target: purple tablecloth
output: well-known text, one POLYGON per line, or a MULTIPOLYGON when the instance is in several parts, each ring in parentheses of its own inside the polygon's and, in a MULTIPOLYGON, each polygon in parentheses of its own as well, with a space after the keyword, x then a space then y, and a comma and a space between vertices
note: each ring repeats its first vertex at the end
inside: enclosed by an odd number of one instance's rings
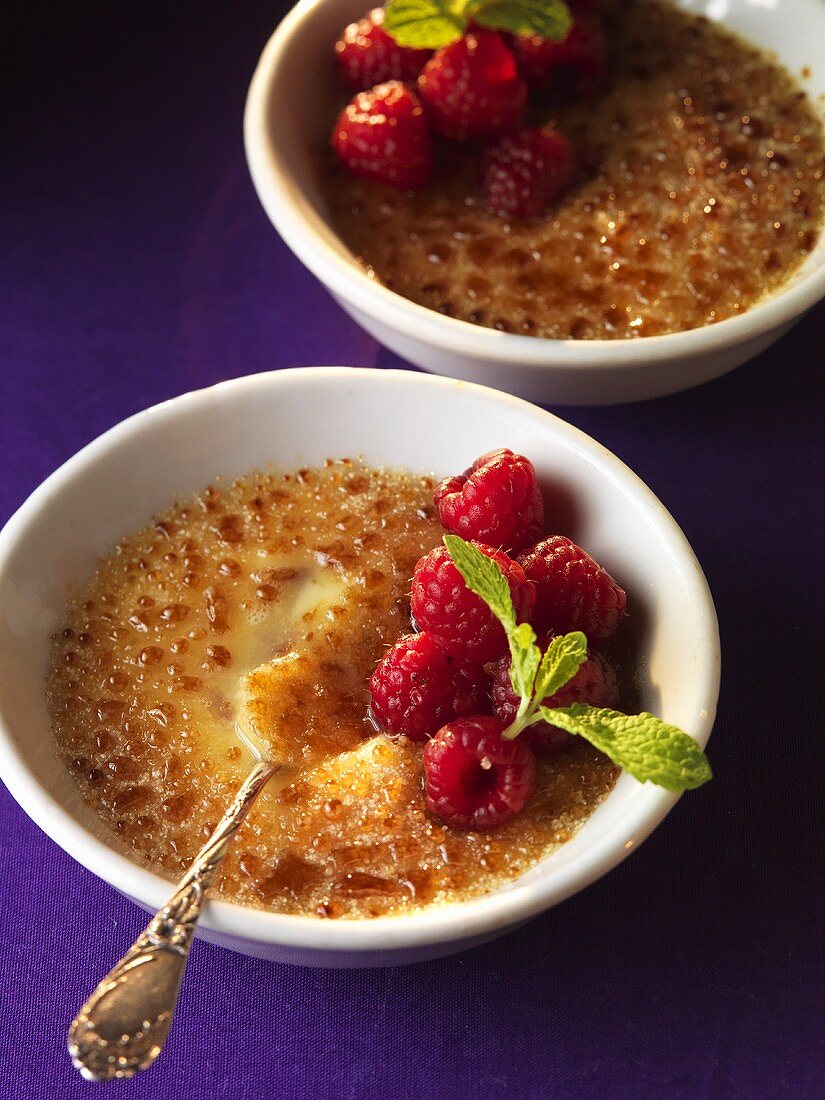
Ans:
MULTIPOLYGON (((353 972, 308 971, 256 961, 197 943, 167 1053, 148 1076, 108 1086, 107 1094, 168 1100, 275 1097, 303 1100, 494 1097, 812 1097, 825 1091, 823 1040, 823 775, 825 771, 823 656, 822 370, 825 311, 819 308, 771 351, 725 379, 672 399, 609 409, 561 411, 624 458, 668 505, 696 549, 717 600, 725 654, 721 706, 710 749, 717 779, 687 798, 638 853, 600 883, 514 934, 464 955, 406 969, 353 972)), ((276 238, 254 196, 241 151, 241 113, 248 77, 280 7, 248 3, 175 6, 101 5, 40 17, 31 11, 14 53, 17 106, 4 147, 0 364, 0 522, 58 465, 91 438, 132 412, 178 393, 239 374, 300 364, 404 365, 356 327, 276 238)), ((0 789, 0 989, 0 1096, 38 1100, 98 1096, 104 1087, 81 1082, 65 1054, 65 1027, 94 981, 134 937, 145 918, 136 908, 61 853, 0 789)))

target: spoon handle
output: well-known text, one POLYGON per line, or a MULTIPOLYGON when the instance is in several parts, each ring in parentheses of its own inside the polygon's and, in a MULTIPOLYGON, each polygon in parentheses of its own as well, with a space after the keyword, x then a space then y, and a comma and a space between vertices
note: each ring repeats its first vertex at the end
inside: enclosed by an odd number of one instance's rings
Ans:
POLYGON ((68 1047, 73 1063, 85 1079, 96 1080, 131 1077, 151 1065, 161 1052, 169 1032, 190 946, 206 893, 237 829, 260 791, 278 768, 277 764, 262 759, 255 764, 207 842, 202 847, 166 905, 156 915, 119 962, 99 984, 69 1027, 68 1047))

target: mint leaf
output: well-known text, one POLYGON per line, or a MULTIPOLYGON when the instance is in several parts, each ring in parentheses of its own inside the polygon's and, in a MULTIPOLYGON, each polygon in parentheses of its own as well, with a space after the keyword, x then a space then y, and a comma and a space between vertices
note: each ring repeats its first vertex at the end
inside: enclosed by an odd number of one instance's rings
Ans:
POLYGON ((496 562, 457 535, 450 534, 443 536, 443 541, 452 559, 468 588, 482 599, 502 624, 509 635, 516 627, 516 618, 508 581, 496 562))
POLYGON ((389 0, 385 7, 384 28, 400 46, 435 49, 449 44, 463 35, 467 22, 465 0, 455 0, 454 4, 446 0, 389 0))
MULTIPOLYGON (((443 541, 455 565, 469 589, 484 601, 502 625, 506 633, 511 656, 510 677, 513 689, 520 698, 521 705, 519 715, 523 716, 532 695, 534 682, 541 657, 534 630, 528 623, 517 624, 508 581, 497 563, 459 536, 448 534, 443 537, 443 541)), ((512 736, 517 734, 519 726, 512 736)))
POLYGON ((522 700, 529 700, 533 693, 533 687, 541 656, 540 648, 535 644, 536 636, 534 630, 528 623, 522 623, 516 627, 512 634, 508 634, 511 655, 510 678, 513 689, 522 700))
POLYGON ((470 1, 469 13, 475 22, 486 28, 506 30, 515 33, 533 34, 560 41, 565 38, 571 25, 571 17, 564 0, 480 0, 470 1))
POLYGON ((539 708, 538 715, 553 725, 584 738, 641 782, 652 782, 673 792, 695 788, 713 778, 708 758, 692 738, 682 731, 645 712, 637 715, 628 715, 612 710, 593 707, 578 703, 566 708, 539 708))
POLYGON ((471 20, 484 28, 505 30, 517 33, 530 33, 557 40, 565 38, 571 24, 570 14, 563 0, 389 0, 385 7, 384 28, 400 46, 435 49, 449 44, 462 36, 471 20))
POLYGON ((587 660, 587 640, 584 634, 577 631, 552 639, 545 652, 537 672, 534 689, 536 697, 540 701, 554 694, 574 677, 580 667, 587 660))

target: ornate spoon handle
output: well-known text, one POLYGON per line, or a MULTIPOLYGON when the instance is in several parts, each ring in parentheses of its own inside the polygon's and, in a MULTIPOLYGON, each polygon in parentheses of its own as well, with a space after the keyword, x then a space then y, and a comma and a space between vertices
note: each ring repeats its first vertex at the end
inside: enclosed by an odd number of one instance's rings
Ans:
POLYGON ((153 1063, 162 1050, 169 1031, 193 935, 207 891, 237 829, 260 791, 280 766, 261 759, 252 769, 206 844, 201 849, 165 907, 159 911, 123 957, 97 987, 69 1027, 68 1046, 73 1063, 85 1078, 96 1080, 131 1077, 153 1063))

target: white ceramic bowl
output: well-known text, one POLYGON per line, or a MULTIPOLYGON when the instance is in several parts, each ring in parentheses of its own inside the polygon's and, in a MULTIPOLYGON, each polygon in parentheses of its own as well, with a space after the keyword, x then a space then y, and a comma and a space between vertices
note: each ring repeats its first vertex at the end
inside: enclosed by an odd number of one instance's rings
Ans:
MULTIPOLYGON (((608 404, 654 397, 687 389, 729 371, 767 348, 825 294, 825 237, 781 291, 742 315, 695 330, 634 340, 561 341, 506 334, 446 317, 401 297, 367 276, 330 226, 319 182, 318 154, 328 141, 340 93, 330 63, 330 49, 342 27, 369 7, 361 0, 303 0, 284 19, 264 49, 249 89, 244 120, 246 155, 255 188, 267 214, 285 242, 353 318, 388 348, 427 370, 495 386, 534 401, 559 404, 608 404)), ((825 85, 825 3, 814 0, 679 0, 681 7, 719 19, 754 42, 776 52, 791 72, 798 73, 807 65, 811 76, 803 83, 821 110, 825 85)))
MULTIPOLYGON (((662 505, 633 473, 598 443, 550 414, 500 392, 461 382, 402 372, 313 367, 247 377, 183 396, 131 417, 82 450, 42 484, 0 532, 0 768, 4 783, 32 819, 75 859, 146 908, 159 908, 171 891, 167 880, 131 861, 104 832, 55 752, 43 694, 51 634, 60 622, 67 595, 89 576, 99 556, 175 498, 194 492, 218 476, 231 477, 274 462, 292 468, 333 457, 363 455, 367 461, 445 474, 463 469, 477 455, 504 444, 533 458, 542 481, 554 484, 574 507, 565 529, 603 561, 627 588, 634 620, 643 627, 640 638, 642 704, 706 742, 714 719, 720 668, 716 617, 707 584, 687 541, 662 505)), ((340 966, 403 962, 449 953, 493 937, 557 903, 606 872, 637 846, 676 803, 676 796, 622 774, 614 790, 572 840, 513 885, 478 900, 406 916, 357 922, 273 914, 220 901, 207 904, 199 929, 203 937, 247 953, 284 961, 340 966)))

